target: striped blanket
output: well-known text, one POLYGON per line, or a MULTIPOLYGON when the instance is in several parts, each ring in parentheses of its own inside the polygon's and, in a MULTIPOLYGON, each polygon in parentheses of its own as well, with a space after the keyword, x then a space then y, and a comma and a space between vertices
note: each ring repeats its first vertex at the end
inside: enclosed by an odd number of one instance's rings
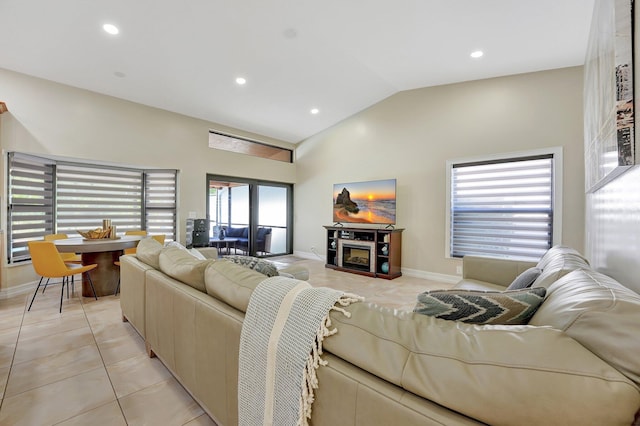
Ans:
POLYGON ((330 330, 329 310, 339 310, 349 317, 347 312, 335 304, 346 306, 363 298, 328 288, 313 288, 306 282, 278 276, 266 279, 256 288, 251 297, 243 324, 240 339, 238 399, 239 409, 239 424, 243 426, 270 425, 307 425, 314 397, 314 391, 318 386, 316 368, 327 363, 321 359, 323 339, 335 333, 336 329, 330 330))

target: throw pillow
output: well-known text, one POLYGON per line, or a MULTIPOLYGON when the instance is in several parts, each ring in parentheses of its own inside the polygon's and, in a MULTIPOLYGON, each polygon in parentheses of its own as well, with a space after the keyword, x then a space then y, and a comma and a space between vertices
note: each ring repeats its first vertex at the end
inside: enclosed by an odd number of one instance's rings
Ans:
POLYGON ((279 276, 277 269, 274 264, 268 261, 254 257, 237 255, 233 255, 231 256, 225 256, 224 259, 256 271, 261 273, 269 277, 275 276, 279 276))
POLYGON ((197 259, 200 260, 206 260, 207 258, 198 250, 194 248, 192 248, 187 250, 189 253, 197 259))
POLYGON ((527 324, 530 319, 544 300, 546 289, 539 287, 518 290, 501 292, 494 291, 448 290, 429 291, 418 295, 418 302, 413 312, 433 316, 441 319, 458 321, 476 324, 497 324, 510 325, 527 324))
POLYGON ((165 247, 175 247, 183 250, 187 250, 187 248, 183 245, 180 243, 176 241, 171 241, 167 243, 166 243, 165 247))
POLYGON ((167 243, 165 247, 174 247, 185 251, 192 255, 195 258, 199 260, 206 260, 207 258, 198 250, 194 248, 189 249, 184 246, 178 242, 176 241, 172 241, 168 243, 167 243))
POLYGON ((526 270, 517 276, 514 280, 507 288, 507 290, 514 290, 526 288, 530 287, 538 277, 541 274, 542 270, 536 267, 533 267, 526 270))

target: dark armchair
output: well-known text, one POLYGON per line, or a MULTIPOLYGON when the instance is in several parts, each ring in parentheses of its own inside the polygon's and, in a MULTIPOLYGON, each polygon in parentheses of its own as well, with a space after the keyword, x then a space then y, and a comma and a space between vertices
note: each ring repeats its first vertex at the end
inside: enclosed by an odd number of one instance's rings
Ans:
MULTIPOLYGON (((240 227, 236 228, 232 227, 228 227, 225 231, 226 237, 237 239, 236 248, 242 250, 244 255, 248 252, 249 232, 248 227, 240 227)), ((255 244, 256 252, 259 253, 265 254, 270 252, 272 228, 259 227, 257 231, 255 244)))

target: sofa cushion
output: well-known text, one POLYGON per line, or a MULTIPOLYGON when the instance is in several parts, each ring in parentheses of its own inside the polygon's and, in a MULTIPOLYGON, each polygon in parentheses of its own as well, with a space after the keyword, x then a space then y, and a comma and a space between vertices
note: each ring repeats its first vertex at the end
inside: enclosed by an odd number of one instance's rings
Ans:
POLYGON ((160 253, 163 249, 163 245, 153 238, 147 237, 140 240, 137 246, 136 253, 136 257, 142 262, 156 269, 159 269, 159 257, 160 253))
POLYGON ((534 287, 543 287, 547 288, 556 281, 568 273, 580 268, 589 269, 589 262, 580 253, 570 247, 560 246, 555 246, 548 250, 538 263, 537 268, 542 269, 541 273, 532 285, 534 287))
POLYGON ((271 262, 251 256, 232 255, 230 256, 225 256, 223 259, 237 264, 256 271, 261 273, 269 277, 275 276, 279 275, 276 266, 271 262))
POLYGON ((518 290, 501 292, 487 291, 460 290, 458 289, 429 291, 418 295, 418 302, 413 312, 432 316, 442 319, 459 321, 476 324, 502 324, 506 325, 527 324, 531 317, 542 303, 546 292, 545 288, 529 288, 518 290))
POLYGON ((217 249, 212 247, 192 248, 188 248, 176 241, 172 241, 167 243, 165 247, 174 247, 185 251, 191 254, 195 258, 199 260, 213 259, 217 259, 218 255, 217 249))
POLYGON ((265 275, 231 262, 219 262, 210 263, 205 271, 205 283, 207 294, 226 303, 243 312, 246 312, 250 297, 253 292, 259 283, 266 279, 265 275))
POLYGON ((206 292, 204 277, 204 272, 207 266, 216 260, 211 259, 205 260, 199 260, 186 250, 175 247, 167 247, 159 254, 159 262, 160 270, 171 277, 184 283, 202 292, 206 292))
POLYGON ((526 288, 531 287, 534 282, 542 272, 539 268, 533 267, 526 270, 517 276, 514 280, 507 288, 507 290, 514 290, 526 288))
POLYGON ((583 269, 569 273, 548 288, 546 300, 531 319, 530 325, 549 326, 561 330, 635 382, 640 386, 640 340, 637 335, 640 330, 640 295, 620 284, 612 278, 592 270, 583 269))
POLYGON ((560 257, 566 256, 572 258, 580 259, 589 266, 588 260, 581 254, 576 250, 570 247, 561 245, 556 245, 547 250, 543 256, 539 261, 537 265, 538 269, 544 270, 552 262, 560 257))

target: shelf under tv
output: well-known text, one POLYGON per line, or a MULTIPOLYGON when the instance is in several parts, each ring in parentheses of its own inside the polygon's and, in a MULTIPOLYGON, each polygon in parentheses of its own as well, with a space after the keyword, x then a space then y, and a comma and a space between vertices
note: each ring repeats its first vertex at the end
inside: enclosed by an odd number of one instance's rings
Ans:
POLYGON ((326 262, 325 267, 336 270, 385 279, 393 279, 401 276, 401 259, 402 233, 404 229, 392 228, 377 228, 351 227, 335 224, 331 226, 323 226, 327 230, 326 243, 326 262))

